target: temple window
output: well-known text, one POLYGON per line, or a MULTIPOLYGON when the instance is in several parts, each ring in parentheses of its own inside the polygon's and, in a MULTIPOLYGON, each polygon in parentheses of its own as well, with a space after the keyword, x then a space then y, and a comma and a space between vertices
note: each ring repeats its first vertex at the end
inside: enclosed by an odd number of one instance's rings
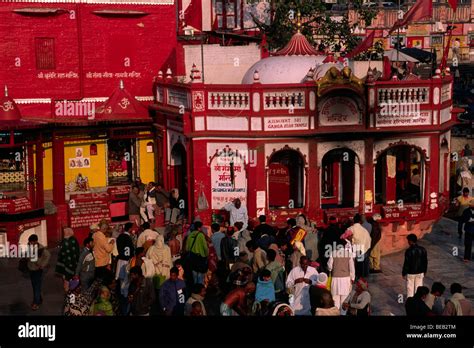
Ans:
POLYGON ((240 13, 240 9, 242 5, 240 0, 215 0, 215 5, 214 7, 217 21, 216 25, 218 29, 233 29, 241 26, 240 13))
POLYGON ((36 65, 37 70, 50 70, 55 69, 55 59, 54 42, 54 38, 35 38, 35 43, 36 65))
POLYGON ((26 182, 25 178, 26 174, 26 167, 24 151, 22 147, 16 147, 12 148, 0 148, 0 192, 3 194, 7 192, 12 193, 16 196, 23 196, 22 192, 26 191, 26 182))
POLYGON ((268 172, 269 198, 269 208, 302 208, 304 204, 304 160, 301 154, 294 150, 279 150, 270 157, 268 172))
POLYGON ((378 158, 375 168, 375 196, 376 204, 411 203, 420 203, 423 199, 423 195, 425 179, 424 157, 419 150, 412 146, 406 145, 400 145, 391 148, 382 153, 378 158))

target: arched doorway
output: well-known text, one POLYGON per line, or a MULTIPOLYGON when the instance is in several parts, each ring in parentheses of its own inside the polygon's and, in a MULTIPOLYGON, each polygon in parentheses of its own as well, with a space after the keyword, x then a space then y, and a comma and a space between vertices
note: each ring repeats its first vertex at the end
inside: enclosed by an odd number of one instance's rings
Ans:
POLYGON ((359 188, 360 184, 359 159, 353 150, 345 148, 331 150, 325 154, 322 160, 321 173, 321 203, 323 209, 334 208, 352 208, 358 205, 359 188))
POLYGON ((275 152, 269 159, 268 174, 268 196, 270 208, 302 208, 304 204, 304 160, 302 156, 298 151, 290 149, 286 149, 275 152))
POLYGON ((418 148, 408 145, 396 145, 384 151, 378 156, 375 168, 375 200, 376 204, 413 203, 419 203, 423 201, 423 196, 425 181, 425 156, 418 148))
POLYGON ((188 192, 187 187, 187 156, 185 146, 181 142, 177 142, 172 148, 170 158, 170 184, 169 189, 178 188, 180 197, 182 199, 187 200, 187 196, 188 192))

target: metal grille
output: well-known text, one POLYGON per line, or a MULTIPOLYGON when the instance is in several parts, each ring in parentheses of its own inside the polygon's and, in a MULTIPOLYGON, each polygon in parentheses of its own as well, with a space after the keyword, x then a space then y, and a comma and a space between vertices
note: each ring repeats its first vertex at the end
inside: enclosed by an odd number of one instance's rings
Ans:
POLYGON ((38 70, 48 70, 55 69, 54 44, 54 38, 35 38, 36 65, 38 70))

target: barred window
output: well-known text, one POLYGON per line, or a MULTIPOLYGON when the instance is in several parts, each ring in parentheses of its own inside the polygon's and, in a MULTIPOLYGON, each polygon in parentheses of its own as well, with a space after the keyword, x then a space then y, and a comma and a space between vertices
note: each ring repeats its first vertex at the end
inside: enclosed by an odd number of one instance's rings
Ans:
POLYGON ((38 70, 48 70, 55 69, 54 41, 54 38, 35 38, 36 66, 38 70))

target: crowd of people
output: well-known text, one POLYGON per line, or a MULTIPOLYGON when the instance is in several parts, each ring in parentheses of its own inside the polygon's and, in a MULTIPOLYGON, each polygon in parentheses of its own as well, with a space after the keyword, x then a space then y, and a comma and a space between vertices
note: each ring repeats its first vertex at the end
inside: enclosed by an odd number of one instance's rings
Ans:
POLYGON ((150 181, 148 185, 144 185, 138 177, 131 187, 128 204, 129 214, 130 221, 139 226, 144 222, 154 225, 157 217, 164 219, 164 224, 176 224, 185 211, 184 199, 180 197, 179 190, 175 187, 169 192, 163 189, 161 185, 150 181))
MULTIPOLYGON (((248 219, 246 207, 237 199, 224 206, 229 213, 229 223, 221 224, 213 223, 208 231, 197 216, 189 226, 179 213, 175 222, 171 222, 163 228, 152 228, 153 219, 147 221, 139 214, 141 226, 137 226, 136 214, 130 214, 130 222, 112 228, 105 220, 90 226, 90 234, 84 241, 81 249, 72 229, 65 228, 55 271, 63 277, 65 296, 64 315, 174 315, 221 315, 225 316, 268 315, 367 315, 371 312, 367 280, 370 265, 372 272, 380 272, 380 253, 376 251, 381 232, 377 222, 379 215, 367 221, 364 216, 356 215, 353 220, 338 221, 332 217, 326 227, 317 229, 303 215, 288 219, 286 228, 278 229, 266 223, 266 216, 260 216, 258 225, 254 226, 248 219)), ((35 296, 34 309, 38 309, 41 304, 41 284, 33 284, 35 296)), ((143 190, 143 197, 150 197, 156 186, 150 185, 143 190)), ((133 187, 132 194, 141 195, 139 185, 133 187)), ((49 261, 43 259, 41 269, 49 261)), ((29 262, 32 269, 34 262, 29 262)))
MULTIPOLYGON (((147 220, 137 227, 132 215, 129 222, 112 227, 105 220, 90 226, 90 234, 84 241, 81 249, 72 229, 65 228, 55 271, 63 277, 65 296, 64 315, 169 316, 202 316, 211 315, 234 316, 293 316, 325 316, 334 315, 367 316, 371 314, 371 297, 368 280, 369 273, 382 273, 380 266, 381 215, 375 214, 370 218, 357 214, 351 219, 329 218, 327 225, 317 227, 302 214, 288 219, 286 228, 278 228, 267 223, 265 215, 260 216, 257 225, 248 220, 246 207, 237 199, 224 206, 229 213, 230 223, 213 223, 208 230, 197 216, 189 226, 181 215, 179 221, 155 229, 147 220)), ((438 315, 471 315, 470 302, 463 297, 461 285, 451 284, 452 297, 447 301, 441 299, 445 287, 437 281, 430 292, 423 283, 428 267, 428 256, 426 250, 418 244, 416 235, 410 233, 401 274, 406 281, 406 311, 409 316, 438 315)), ((49 261, 49 252, 40 245, 41 257, 28 263, 34 292, 33 310, 37 310, 41 304, 41 273, 49 261)), ((473 234, 474 218, 462 225, 465 233, 473 234)), ((38 237, 32 234, 29 244, 38 244, 38 237)), ((467 210, 474 215, 474 203, 467 210)))

